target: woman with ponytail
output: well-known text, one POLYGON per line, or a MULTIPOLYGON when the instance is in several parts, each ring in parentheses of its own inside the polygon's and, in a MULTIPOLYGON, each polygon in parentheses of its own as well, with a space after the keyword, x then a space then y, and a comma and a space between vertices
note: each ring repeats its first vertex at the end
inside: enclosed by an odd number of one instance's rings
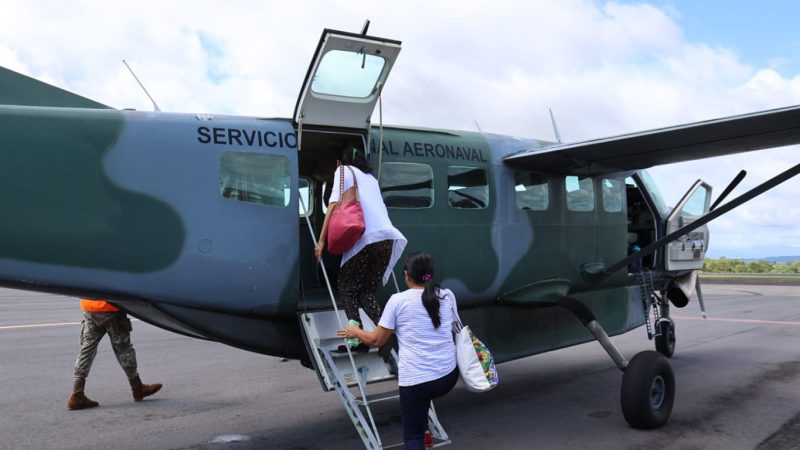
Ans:
POLYGON ((338 336, 344 338, 354 337, 371 346, 383 346, 394 332, 399 340, 399 370, 398 379, 403 427, 403 435, 406 449, 424 449, 423 439, 427 426, 427 418, 431 400, 447 393, 452 389, 458 378, 455 347, 451 329, 452 322, 456 320, 455 312, 457 307, 455 297, 450 290, 441 288, 436 279, 432 256, 425 253, 413 253, 407 257, 404 269, 404 280, 409 289, 393 295, 388 301, 376 329, 370 333, 354 326, 338 331, 338 336))

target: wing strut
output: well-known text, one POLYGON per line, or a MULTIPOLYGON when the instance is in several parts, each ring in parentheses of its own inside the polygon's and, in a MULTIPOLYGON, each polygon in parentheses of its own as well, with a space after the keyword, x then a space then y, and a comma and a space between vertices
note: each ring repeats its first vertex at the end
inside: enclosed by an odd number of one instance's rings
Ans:
POLYGON ((710 207, 709 211, 713 211, 730 193, 745 177, 747 173, 745 170, 741 170, 737 175, 725 189, 717 199, 710 207))
POLYGON ((800 174, 800 163, 725 204, 688 225, 681 228, 644 247, 641 251, 634 253, 604 269, 596 270, 587 270, 587 272, 594 281, 599 281, 603 278, 627 266, 631 263, 651 254, 656 250, 673 241, 677 238, 700 227, 746 202, 788 180, 799 174, 800 174))

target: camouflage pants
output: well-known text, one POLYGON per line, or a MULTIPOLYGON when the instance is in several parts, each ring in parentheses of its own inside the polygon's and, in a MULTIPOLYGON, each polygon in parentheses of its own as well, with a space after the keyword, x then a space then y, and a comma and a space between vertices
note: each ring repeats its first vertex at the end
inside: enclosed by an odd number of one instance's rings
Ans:
POLYGON ((138 376, 136 354, 130 340, 131 323, 124 312, 84 312, 80 339, 81 349, 75 364, 75 379, 87 379, 100 341, 105 334, 109 335, 112 348, 120 365, 130 380, 138 376))
POLYGON ((381 317, 382 309, 376 297, 376 293, 391 256, 393 240, 386 240, 369 244, 345 263, 340 269, 338 286, 341 299, 348 319, 360 321, 358 310, 359 307, 363 308, 368 317, 377 325, 381 317))

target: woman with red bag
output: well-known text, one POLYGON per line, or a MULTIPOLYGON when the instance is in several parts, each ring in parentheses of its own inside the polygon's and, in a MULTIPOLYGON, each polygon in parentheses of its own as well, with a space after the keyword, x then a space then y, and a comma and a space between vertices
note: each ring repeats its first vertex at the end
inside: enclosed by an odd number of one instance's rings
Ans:
MULTIPOLYGON (((333 177, 331 195, 319 240, 314 252, 318 262, 327 243, 331 218, 335 210, 352 200, 359 202, 363 212, 364 232, 351 247, 343 252, 338 284, 339 296, 344 306, 345 312, 351 323, 360 322, 358 311, 360 306, 376 325, 381 317, 382 308, 375 295, 380 283, 386 284, 393 268, 407 244, 407 240, 400 231, 393 226, 384 203, 378 182, 372 174, 372 168, 363 151, 355 143, 345 147, 333 177)), ((365 352, 370 348, 360 343, 355 349, 365 352)))

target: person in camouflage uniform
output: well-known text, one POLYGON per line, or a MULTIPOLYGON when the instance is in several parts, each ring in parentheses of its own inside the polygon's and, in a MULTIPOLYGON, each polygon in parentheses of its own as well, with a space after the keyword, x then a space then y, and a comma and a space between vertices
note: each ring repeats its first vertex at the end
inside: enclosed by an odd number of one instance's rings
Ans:
POLYGON ((81 307, 84 312, 80 338, 81 348, 75 364, 75 374, 73 392, 69 398, 67 405, 69 410, 97 407, 99 403, 88 398, 84 392, 86 380, 97 351, 98 344, 104 335, 108 334, 111 341, 112 348, 120 365, 127 376, 131 386, 134 400, 139 401, 148 396, 155 394, 163 386, 159 383, 148 385, 142 383, 138 373, 136 355, 130 340, 131 323, 126 314, 107 302, 98 300, 81 299, 81 307))

